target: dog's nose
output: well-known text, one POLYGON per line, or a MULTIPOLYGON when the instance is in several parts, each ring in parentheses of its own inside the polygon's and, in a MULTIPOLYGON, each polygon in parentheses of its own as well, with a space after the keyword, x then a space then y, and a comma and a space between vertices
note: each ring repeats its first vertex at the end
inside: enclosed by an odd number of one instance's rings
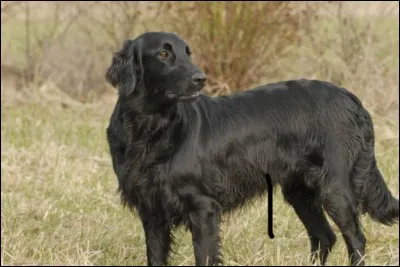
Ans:
POLYGON ((204 84, 205 83, 207 79, 204 73, 195 73, 192 77, 192 82, 196 85, 204 84))

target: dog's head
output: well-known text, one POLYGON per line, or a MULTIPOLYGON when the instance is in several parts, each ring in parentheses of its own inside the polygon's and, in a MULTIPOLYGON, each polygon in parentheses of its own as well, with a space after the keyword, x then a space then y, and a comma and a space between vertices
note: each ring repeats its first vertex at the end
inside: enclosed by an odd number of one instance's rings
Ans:
POLYGON ((120 51, 114 54, 111 65, 107 70, 106 75, 106 79, 110 84, 116 88, 118 87, 121 95, 128 97, 135 94, 138 90, 147 98, 160 103, 168 101, 191 101, 197 98, 206 81, 206 76, 198 67, 191 62, 191 52, 189 47, 184 40, 175 34, 163 32, 148 32, 133 40, 126 40, 120 51))

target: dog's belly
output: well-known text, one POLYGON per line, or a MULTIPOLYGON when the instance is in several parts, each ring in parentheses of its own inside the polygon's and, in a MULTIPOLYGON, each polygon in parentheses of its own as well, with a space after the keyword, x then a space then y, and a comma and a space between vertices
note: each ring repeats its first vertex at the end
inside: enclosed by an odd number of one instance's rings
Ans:
POLYGON ((219 192, 216 194, 219 202, 222 206, 224 211, 229 211, 245 204, 256 197, 261 195, 266 192, 267 188, 266 174, 262 169, 255 167, 252 163, 244 162, 235 163, 228 160, 220 169, 221 171, 216 178, 220 183, 219 192))

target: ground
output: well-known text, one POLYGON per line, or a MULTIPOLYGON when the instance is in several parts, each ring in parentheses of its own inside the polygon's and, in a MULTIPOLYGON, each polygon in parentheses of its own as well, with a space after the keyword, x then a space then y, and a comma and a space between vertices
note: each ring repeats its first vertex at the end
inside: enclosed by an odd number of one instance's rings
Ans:
MULTIPOLYGON (((65 96, 54 94, 44 88, 28 100, 17 93, 8 94, 2 89, 1 138, 1 265, 146 265, 146 258, 144 234, 138 217, 121 206, 117 191, 117 180, 113 172, 105 134, 106 128, 116 97, 110 97, 94 104, 83 104, 70 100, 65 96)), ((226 265, 308 265, 310 248, 306 231, 290 206, 284 203, 278 189, 274 196, 274 240, 268 237, 267 197, 263 198, 247 208, 226 219, 223 225, 223 253, 226 265)), ((367 256, 366 261, 368 265, 399 265, 399 224, 390 227, 381 225, 364 216, 362 223, 367 242, 367 256)), ((379 147, 377 156, 379 166, 389 187, 397 198, 399 194, 398 169, 399 146, 389 145, 379 147)), ((170 262, 179 265, 193 265, 194 260, 190 234, 180 229, 176 234, 178 247, 170 262)), ((326 265, 347 265, 347 252, 343 239, 336 226, 332 224, 338 237, 338 241, 326 265)))

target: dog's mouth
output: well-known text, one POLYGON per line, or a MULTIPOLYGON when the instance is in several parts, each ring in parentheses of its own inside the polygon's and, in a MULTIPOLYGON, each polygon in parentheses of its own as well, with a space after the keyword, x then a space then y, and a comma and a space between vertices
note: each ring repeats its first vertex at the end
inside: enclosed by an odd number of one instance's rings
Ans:
POLYGON ((185 95, 179 95, 171 92, 167 93, 167 97, 171 99, 173 99, 182 102, 191 102, 197 99, 200 95, 200 89, 199 91, 195 91, 185 95))
POLYGON ((198 86, 192 91, 187 94, 183 95, 179 95, 178 97, 178 101, 185 102, 191 102, 197 99, 200 95, 200 93, 203 87, 204 87, 204 83, 198 86))
POLYGON ((201 92, 198 91, 194 92, 188 95, 180 96, 178 98, 179 101, 185 102, 189 102, 193 101, 199 97, 200 93, 201 92))

